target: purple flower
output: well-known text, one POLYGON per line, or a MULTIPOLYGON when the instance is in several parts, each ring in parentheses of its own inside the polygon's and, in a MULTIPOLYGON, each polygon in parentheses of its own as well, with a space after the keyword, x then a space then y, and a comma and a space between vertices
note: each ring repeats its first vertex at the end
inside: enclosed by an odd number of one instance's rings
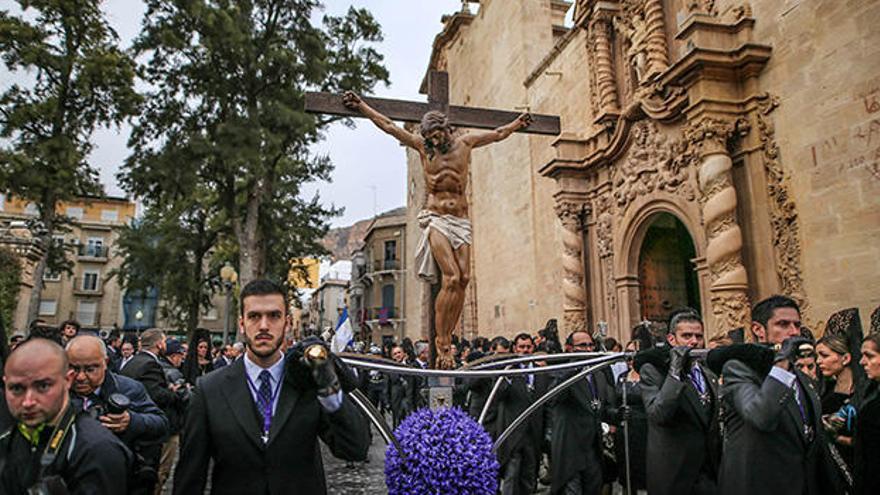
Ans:
POLYGON ((389 495, 492 495, 496 494, 499 465, 492 450, 492 440, 487 432, 467 414, 458 408, 442 408, 437 410, 421 409, 408 416, 398 427, 395 434, 403 450, 403 460, 393 444, 389 444, 386 451, 385 472, 389 495))

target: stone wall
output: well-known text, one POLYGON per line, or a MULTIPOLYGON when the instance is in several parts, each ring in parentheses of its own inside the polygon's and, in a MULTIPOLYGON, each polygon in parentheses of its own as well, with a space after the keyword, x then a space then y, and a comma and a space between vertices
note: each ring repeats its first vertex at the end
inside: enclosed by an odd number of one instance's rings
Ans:
MULTIPOLYGON (((767 116, 768 123, 774 124, 780 164, 789 178, 791 196, 799 214, 803 287, 809 306, 806 312, 809 322, 819 328, 832 312, 847 307, 860 306, 863 320, 880 304, 880 161, 880 28, 880 2, 869 0, 843 2, 832 0, 802 1, 752 1, 756 41, 773 46, 773 54, 760 79, 760 88, 778 99, 778 107, 767 116)), ((779 289, 772 277, 772 269, 749 278, 758 282, 752 297, 763 297, 779 289)), ((720 11, 736 6, 737 2, 719 1, 717 6, 720 11)), ((760 204, 765 198, 755 197, 752 204, 760 204)), ((767 229, 769 222, 762 220, 763 228, 767 229)), ((757 265, 766 265, 766 257, 757 265)))
MULTIPOLYGON (((695 242, 703 312, 712 332, 726 331, 748 320, 748 304, 774 293, 787 293, 804 300, 806 321, 817 331, 833 311, 858 305, 864 319, 880 302, 880 118, 880 3, 871 0, 755 1, 628 0, 619 2, 577 1, 574 31, 553 36, 550 2, 507 2, 483 0, 479 14, 443 47, 442 66, 450 74, 452 104, 509 109, 526 105, 534 112, 561 116, 562 137, 518 136, 474 153, 471 173, 472 217, 474 225, 474 278, 479 334, 491 336, 538 329, 549 318, 562 318, 565 287, 579 276, 571 260, 582 261, 586 322, 593 329, 598 321, 609 321, 613 335, 623 338, 639 319, 638 279, 634 269, 646 225, 654 212, 669 212, 684 222, 695 242), (662 145, 638 145, 652 157, 660 146, 669 160, 643 177, 653 189, 621 203, 616 196, 627 187, 616 182, 632 156, 633 132, 661 136, 662 145), (634 9, 651 10, 646 58, 635 72, 619 21, 634 9), (583 205, 582 241, 562 227, 561 220, 571 221, 571 206, 583 205), (693 194, 677 191, 679 173, 686 174, 693 194), (664 31, 668 61, 656 53, 664 31), (665 23, 664 29, 651 31, 650 23, 665 23), (596 66, 606 48, 603 68, 596 66)), ((423 199, 420 164, 410 152, 410 205, 423 199)), ((415 211, 411 206, 407 235, 414 235, 415 211)))

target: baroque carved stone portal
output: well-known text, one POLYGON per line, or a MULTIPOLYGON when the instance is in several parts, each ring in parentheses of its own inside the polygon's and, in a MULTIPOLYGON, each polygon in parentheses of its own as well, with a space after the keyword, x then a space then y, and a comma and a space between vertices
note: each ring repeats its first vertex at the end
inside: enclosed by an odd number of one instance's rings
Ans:
POLYGON ((633 125, 631 132, 631 144, 629 154, 619 162, 612 175, 613 193, 616 205, 623 210, 636 198, 657 191, 679 194, 690 202, 695 199, 695 191, 689 175, 690 160, 695 157, 687 152, 687 146, 680 142, 669 142, 666 136, 659 132, 656 121, 644 120, 633 125))

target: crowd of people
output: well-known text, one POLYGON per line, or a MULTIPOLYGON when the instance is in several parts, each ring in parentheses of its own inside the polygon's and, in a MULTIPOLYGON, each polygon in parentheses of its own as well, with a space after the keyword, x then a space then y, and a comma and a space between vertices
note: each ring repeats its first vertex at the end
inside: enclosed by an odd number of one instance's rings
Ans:
POLYGON ((352 461, 365 459, 370 442, 368 421, 345 395, 355 386, 354 374, 317 340, 289 345, 288 300, 283 288, 267 280, 254 280, 241 291, 240 343, 215 347, 206 332, 196 331, 188 344, 169 337, 160 329, 149 329, 130 339, 114 333, 105 339, 81 329, 76 322, 66 322, 55 329, 38 322, 31 326, 28 338, 11 338, 9 349, 2 349, 5 392, 0 412, 0 494, 159 494, 170 484, 174 494, 203 493, 208 485, 213 493, 325 493, 325 484, 317 438, 321 438, 335 456, 352 461))
MULTIPOLYGON (((351 462, 364 461, 372 441, 367 417, 348 395, 359 388, 395 428, 412 412, 428 405, 428 382, 412 374, 348 368, 319 338, 290 343, 286 292, 272 281, 256 280, 241 291, 240 343, 215 346, 207 332, 196 331, 186 344, 152 328, 131 339, 114 333, 102 339, 71 321, 54 328, 36 323, 26 338, 13 337, 2 351, 5 391, 0 411, 0 493, 161 493, 166 486, 179 493, 327 493, 318 438, 338 457, 351 462)), ((818 341, 803 327, 797 302, 776 295, 753 306, 751 328, 707 340, 702 317, 692 308, 677 309, 670 316, 663 335, 639 325, 625 344, 582 329, 560 339, 553 323, 535 334, 453 341, 458 366, 538 353, 618 353, 622 360, 582 377, 516 429, 498 450, 500 494, 533 494, 543 485, 553 494, 606 494, 615 483, 632 493, 669 494, 779 494, 874 493, 870 472, 880 467, 880 327, 863 336, 857 313, 834 319, 818 341), (739 343, 746 332, 752 335, 755 344, 739 343)), ((536 371, 503 378, 456 379, 452 399, 496 439, 539 397, 580 371, 542 373, 543 359, 515 365, 536 371)), ((393 361, 402 367, 429 368, 431 350, 427 341, 404 340, 350 349, 393 361)))
MULTIPOLYGON (((634 493, 665 494, 739 494, 748 492, 782 494, 873 493, 869 472, 880 465, 880 418, 877 414, 880 371, 880 327, 863 336, 858 313, 853 309, 834 316, 818 341, 801 323, 800 309, 793 299, 776 295, 753 306, 751 328, 737 330, 706 340, 703 320, 697 311, 686 307, 672 312, 661 335, 641 324, 626 344, 585 331, 574 332, 560 341, 553 323, 535 334, 521 333, 509 341, 506 337, 454 339, 453 346, 460 368, 494 359, 536 353, 624 352, 625 360, 593 373, 560 394, 519 428, 499 449, 500 494, 532 494, 543 484, 554 494, 608 494, 614 482, 634 493), (743 343, 747 331, 755 344, 743 343)), ((457 379, 452 402, 470 413, 495 439, 542 394, 577 373, 540 373, 501 379, 489 408, 485 405, 495 383, 492 379, 457 379)), ((396 427, 410 412, 427 405, 427 383, 419 377, 370 371, 360 376, 360 387, 379 410, 385 412, 396 427)), ((403 365, 426 368, 429 361, 429 343, 405 339, 355 350, 391 359, 403 365)), ((540 367, 546 363, 537 361, 522 367, 540 367)))

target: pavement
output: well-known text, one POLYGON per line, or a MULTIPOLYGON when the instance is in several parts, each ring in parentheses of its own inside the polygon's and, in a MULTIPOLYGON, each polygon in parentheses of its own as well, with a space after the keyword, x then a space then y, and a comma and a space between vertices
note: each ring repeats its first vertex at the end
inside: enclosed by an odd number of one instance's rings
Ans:
MULTIPOLYGON (((321 444, 325 473, 327 481, 328 493, 332 495, 376 495, 388 493, 384 479, 384 469, 385 443, 374 428, 372 442, 368 456, 368 463, 348 463, 332 456, 326 446, 321 444)), ((549 494, 549 486, 539 485, 535 495, 549 494)))
MULTIPOLYGON (((385 442, 374 428, 371 446, 368 453, 368 462, 350 463, 333 457, 328 448, 321 442, 321 448, 328 491, 329 495, 384 495, 388 493, 384 479, 385 442)), ((549 494, 549 487, 539 484, 535 494, 549 494)), ((172 484, 170 480, 162 490, 163 495, 170 495, 172 484)), ((210 474, 207 481, 210 485, 210 474)))
POLYGON ((385 443, 374 428, 372 442, 368 455, 368 461, 361 463, 349 463, 333 457, 326 446, 321 444, 328 494, 363 495, 384 494, 388 493, 384 480, 385 443))

